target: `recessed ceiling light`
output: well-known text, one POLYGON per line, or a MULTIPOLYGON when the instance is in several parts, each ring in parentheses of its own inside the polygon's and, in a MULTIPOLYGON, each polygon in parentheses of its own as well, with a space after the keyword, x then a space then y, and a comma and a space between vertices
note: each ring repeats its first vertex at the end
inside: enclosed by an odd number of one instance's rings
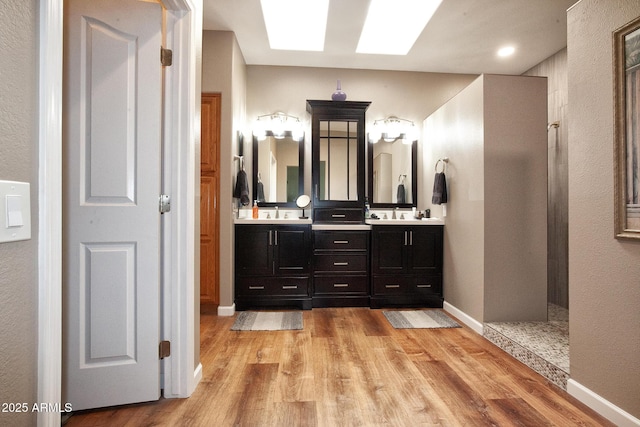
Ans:
POLYGON ((404 55, 408 53, 443 0, 371 0, 367 16, 356 51, 360 53, 375 54, 404 55))
POLYGON ((501 48, 500 48, 497 53, 499 57, 507 57, 513 55, 515 52, 515 48, 512 46, 506 46, 501 48))
POLYGON ((320 51, 324 50, 324 46, 329 0, 261 0, 262 10, 271 49, 286 50, 320 51))

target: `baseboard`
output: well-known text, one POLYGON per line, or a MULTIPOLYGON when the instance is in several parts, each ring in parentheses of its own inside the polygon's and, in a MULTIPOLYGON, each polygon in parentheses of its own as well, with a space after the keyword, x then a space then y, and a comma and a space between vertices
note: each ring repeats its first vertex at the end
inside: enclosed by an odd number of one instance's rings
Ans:
POLYGON ((483 324, 479 322, 473 318, 457 308, 445 301, 443 304, 443 309, 454 316, 477 333, 483 336, 483 324))
POLYGON ((194 380, 194 384, 196 384, 196 385, 201 381, 203 373, 202 370, 202 365, 203 364, 199 363, 194 371, 194 376, 193 374, 194 380))
POLYGON ((574 380, 570 378, 567 383, 567 392, 574 397, 619 427, 640 427, 640 419, 639 419, 628 413, 574 380))
POLYGON ((217 311, 218 316, 233 316, 235 313, 235 303, 230 306, 225 306, 219 305, 217 311))

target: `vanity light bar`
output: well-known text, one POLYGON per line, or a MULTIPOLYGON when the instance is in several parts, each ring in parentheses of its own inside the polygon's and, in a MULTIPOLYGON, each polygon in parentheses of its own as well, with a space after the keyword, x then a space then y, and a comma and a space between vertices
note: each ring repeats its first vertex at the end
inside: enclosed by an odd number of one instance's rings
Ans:
POLYGON ((406 119, 399 118, 395 116, 390 116, 386 118, 375 120, 373 124, 373 129, 369 134, 369 138, 372 143, 377 143, 382 137, 386 142, 391 142, 403 136, 403 142, 409 144, 415 140, 417 140, 417 130, 414 122, 406 119))
POLYGON ((261 115, 257 117, 253 132, 256 137, 261 140, 265 138, 268 131, 277 139, 284 139, 286 131, 290 131, 293 139, 296 140, 300 140, 302 136, 302 125, 299 118, 280 112, 270 113, 272 114, 261 115))

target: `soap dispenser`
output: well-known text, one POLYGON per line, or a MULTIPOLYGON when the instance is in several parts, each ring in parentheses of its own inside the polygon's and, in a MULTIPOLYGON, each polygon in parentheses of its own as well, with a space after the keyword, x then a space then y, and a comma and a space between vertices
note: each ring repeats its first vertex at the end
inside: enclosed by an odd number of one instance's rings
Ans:
POLYGON ((254 219, 258 219, 259 215, 258 207, 257 202, 257 200, 254 200, 254 202, 252 210, 252 218, 254 219))

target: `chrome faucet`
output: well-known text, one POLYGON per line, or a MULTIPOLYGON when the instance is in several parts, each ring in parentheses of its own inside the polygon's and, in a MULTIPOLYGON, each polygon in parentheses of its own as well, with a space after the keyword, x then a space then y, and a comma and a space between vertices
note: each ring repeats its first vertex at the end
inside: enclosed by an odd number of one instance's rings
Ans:
POLYGON ((279 217, 279 215, 278 206, 275 206, 275 218, 278 219, 279 217))
POLYGON ((393 210, 392 219, 399 219, 397 218, 397 214, 396 212, 400 209, 397 207, 393 210))

